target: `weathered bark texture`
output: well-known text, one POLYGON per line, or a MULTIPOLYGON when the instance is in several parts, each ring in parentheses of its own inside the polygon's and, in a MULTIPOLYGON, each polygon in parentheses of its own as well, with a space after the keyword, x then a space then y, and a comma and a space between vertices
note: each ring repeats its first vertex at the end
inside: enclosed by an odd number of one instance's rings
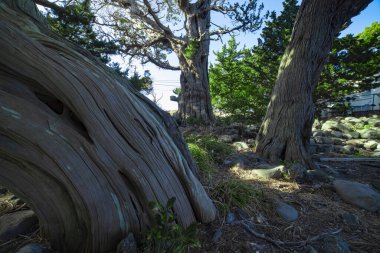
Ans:
POLYGON ((42 228, 54 246, 62 252, 109 252, 115 249, 118 242, 130 231, 137 234, 149 224, 151 215, 148 206, 148 201, 158 201, 164 204, 170 197, 176 197, 174 208, 179 223, 185 226, 196 221, 208 222, 214 219, 217 211, 195 175, 196 169, 183 140, 171 118, 137 92, 85 52, 51 34, 46 27, 32 0, 5 0, 0 3, 0 184, 8 187, 27 202, 37 213, 42 228))
POLYGON ((187 43, 185 46, 181 45, 175 50, 178 57, 181 70, 181 76, 180 80, 181 86, 181 94, 179 98, 179 103, 178 112, 180 121, 184 123, 190 118, 198 120, 208 124, 213 122, 214 118, 212 109, 208 73, 208 59, 210 43, 210 36, 209 32, 210 26, 210 0, 196 2, 188 6, 185 10, 188 16, 186 24, 186 28, 188 32, 187 43), (185 51, 192 47, 193 51, 189 53, 185 51))
POLYGON ((282 59, 276 82, 268 109, 257 139, 257 152, 274 163, 283 160, 302 163, 312 169, 313 165, 310 160, 308 147, 314 116, 314 105, 312 99, 312 94, 318 81, 321 72, 332 46, 333 40, 343 24, 363 10, 372 0, 304 0, 298 13, 289 45, 282 59))

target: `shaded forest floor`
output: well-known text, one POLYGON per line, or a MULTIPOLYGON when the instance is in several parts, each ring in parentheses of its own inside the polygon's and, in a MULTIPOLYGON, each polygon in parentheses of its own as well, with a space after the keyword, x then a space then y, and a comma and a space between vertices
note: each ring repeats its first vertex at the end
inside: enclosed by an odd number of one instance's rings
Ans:
MULTIPOLYGON (((256 157, 250 144, 248 148, 240 148, 216 139, 208 145, 219 145, 215 151, 211 149, 212 162, 196 157, 196 161, 205 163, 206 169, 201 170, 201 181, 219 209, 219 218, 212 223, 200 225, 200 231, 201 248, 192 249, 188 251, 198 253, 213 252, 343 252, 380 252, 380 216, 378 212, 370 212, 346 203, 337 195, 332 186, 332 178, 349 180, 371 185, 380 182, 380 162, 320 162, 319 157, 330 157, 338 154, 320 153, 314 156, 314 161, 328 174, 302 183, 291 180, 285 175, 277 179, 266 179, 258 176, 240 163, 227 163, 228 157, 233 157, 238 160, 247 156, 256 157), (293 207, 298 212, 298 218, 294 221, 287 221, 276 212, 276 205, 280 201, 293 207)), ((0 245, 0 253, 11 252, 25 244, 35 243, 48 244, 40 236, 38 230, 33 230, 30 234, 16 238, 0 245)), ((6 213, 29 209, 24 203, 8 192, 0 192, 0 216, 6 213)), ((197 128, 182 129, 188 141, 196 143, 197 139, 208 138, 214 134, 214 130, 197 128)), ((250 138, 241 138, 240 143, 253 143, 250 138)))

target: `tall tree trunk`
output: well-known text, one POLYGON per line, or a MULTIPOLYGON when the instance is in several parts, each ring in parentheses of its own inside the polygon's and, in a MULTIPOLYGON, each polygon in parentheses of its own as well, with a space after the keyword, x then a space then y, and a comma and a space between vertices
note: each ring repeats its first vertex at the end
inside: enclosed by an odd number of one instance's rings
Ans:
POLYGON ((173 209, 179 223, 186 226, 195 221, 212 221, 216 214, 216 209, 196 177, 196 169, 181 135, 171 118, 143 96, 134 91, 132 87, 95 60, 89 53, 57 37, 49 32, 33 1, 27 0, 2 0, 0 7, 0 184, 8 187, 32 207, 40 219, 40 225, 54 247, 63 252, 109 252, 115 249, 118 242, 129 232, 138 233, 151 223, 151 213, 147 202, 158 201, 164 205, 171 196, 177 198, 173 209))
POLYGON ((214 119, 211 102, 208 73, 208 59, 210 43, 209 31, 210 25, 210 11, 206 9, 210 8, 210 0, 205 1, 200 1, 192 5, 192 14, 188 15, 187 24, 186 24, 189 37, 187 45, 179 49, 177 53, 179 60, 181 71, 181 76, 180 80, 181 86, 181 94, 179 98, 179 115, 181 122, 185 122, 190 118, 195 119, 207 124, 211 123, 214 119))
POLYGON ((312 99, 312 95, 325 62, 332 47, 333 39, 340 30, 343 24, 363 10, 372 0, 303 0, 296 19, 290 43, 282 59, 275 85, 265 118, 261 126, 257 139, 257 152, 274 163, 283 160, 300 163, 313 168, 309 155, 308 145, 314 118, 314 105, 312 99))

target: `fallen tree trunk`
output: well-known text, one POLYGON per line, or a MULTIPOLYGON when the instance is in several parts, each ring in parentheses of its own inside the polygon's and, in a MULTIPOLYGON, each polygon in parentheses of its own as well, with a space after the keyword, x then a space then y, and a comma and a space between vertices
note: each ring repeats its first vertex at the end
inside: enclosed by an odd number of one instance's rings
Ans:
POLYGON ((39 217, 42 229, 54 247, 63 252, 108 252, 116 249, 117 244, 129 231, 137 234, 152 222, 148 201, 158 201, 165 204, 170 197, 176 197, 174 208, 179 223, 186 226, 196 221, 208 222, 215 218, 216 209, 196 177, 196 169, 185 144, 172 119, 121 79, 99 63, 86 52, 50 33, 33 2, 29 0, 6 0, 0 2, 0 184, 8 187, 32 207, 39 217))

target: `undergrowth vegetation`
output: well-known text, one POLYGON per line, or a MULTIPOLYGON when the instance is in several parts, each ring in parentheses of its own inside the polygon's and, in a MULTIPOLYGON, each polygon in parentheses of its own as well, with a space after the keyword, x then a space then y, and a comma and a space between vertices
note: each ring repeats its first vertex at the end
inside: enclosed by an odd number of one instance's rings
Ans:
POLYGON ((175 197, 169 199, 165 207, 157 202, 150 202, 149 205, 154 214, 155 224, 147 232, 144 252, 164 253, 176 253, 191 252, 190 249, 202 246, 201 245, 199 239, 197 224, 193 222, 189 227, 185 228, 176 223, 176 218, 172 209, 175 202, 175 197))

